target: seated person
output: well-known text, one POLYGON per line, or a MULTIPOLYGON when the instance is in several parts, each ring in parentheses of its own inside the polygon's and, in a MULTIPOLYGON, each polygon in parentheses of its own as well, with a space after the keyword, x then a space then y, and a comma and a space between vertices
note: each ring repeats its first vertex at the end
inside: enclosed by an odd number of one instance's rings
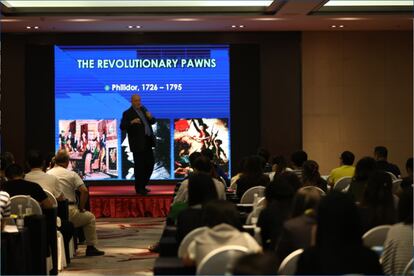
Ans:
POLYGON ((266 187, 265 194, 265 208, 260 212, 257 224, 261 229, 260 236, 261 234, 262 244, 264 249, 274 250, 277 242, 279 239, 282 232, 284 221, 288 219, 290 214, 292 201, 294 194, 294 189, 291 181, 294 179, 298 180, 298 177, 292 173, 284 173, 284 174, 276 176, 270 184, 266 187))
POLYGON ((308 160, 308 156, 306 152, 302 150, 301 150, 294 152, 291 156, 291 171, 297 175, 301 181, 303 181, 302 177, 302 173, 303 167, 304 162, 308 160))
POLYGON ((4 191, 0 191, 0 212, 1 226, 1 230, 3 230, 6 224, 5 222, 5 218, 9 217, 11 213, 11 204, 10 197, 8 193, 4 191))
MULTIPOLYGON (((408 189, 412 188, 413 180, 413 158, 411 157, 406 161, 406 165, 407 177, 404 177, 402 182, 400 185, 400 190, 408 189)), ((398 191, 396 192, 400 192, 402 191, 398 191)))
POLYGON ((188 233, 197 228, 203 226, 202 216, 203 212, 202 208, 204 205, 212 200, 218 200, 217 193, 213 179, 209 175, 202 173, 196 173, 189 176, 188 195, 188 208, 182 211, 178 214, 177 223, 177 242, 181 242, 182 240, 188 233))
POLYGON ((276 250, 278 259, 282 261, 287 255, 296 250, 302 248, 308 248, 311 244, 312 231, 316 224, 316 212, 322 195, 314 189, 300 189, 296 194, 293 200, 291 217, 283 223, 283 231, 280 240, 277 245, 276 250))
POLYGON ((340 159, 340 166, 332 170, 328 178, 328 184, 333 187, 336 182, 340 179, 344 177, 353 177, 355 172, 355 168, 353 165, 355 157, 353 153, 349 151, 344 151, 341 155, 339 159, 340 159))
POLYGON ((374 154, 377 164, 377 169, 383 171, 392 173, 395 177, 399 178, 401 174, 400 170, 397 165, 391 163, 387 161, 388 155, 388 151, 386 147, 382 146, 376 146, 374 150, 374 154))
MULTIPOLYGON (((211 162, 208 158, 204 156, 200 156, 195 160, 193 165, 194 173, 205 173, 210 175, 211 176, 212 167, 212 163, 211 162)), ((188 179, 184 179, 181 183, 175 196, 173 202, 173 204, 179 202, 188 202, 188 179)), ((225 187, 223 183, 214 178, 212 178, 214 182, 217 192, 217 194, 219 199, 226 199, 226 196, 225 187)))
POLYGON ((246 247, 250 252, 260 252, 261 248, 254 238, 245 232, 241 232, 242 227, 239 213, 235 205, 230 202, 222 200, 217 200, 208 202, 204 209, 203 218, 205 225, 209 227, 208 229, 196 236, 189 246, 186 259, 187 264, 193 262, 197 265, 201 262, 204 257, 213 250, 228 245, 234 245, 246 247))
POLYGON ((45 173, 42 169, 45 163, 45 160, 43 156, 40 151, 36 150, 30 150, 27 156, 27 162, 31 171, 25 175, 25 180, 37 183, 45 190, 51 192, 58 201, 64 200, 65 199, 60 187, 59 181, 55 176, 45 173))
POLYGON ((82 227, 85 235, 85 239, 87 247, 86 250, 86 256, 98 256, 106 254, 105 252, 99 250, 95 247, 98 240, 96 232, 95 217, 91 212, 84 210, 89 196, 89 193, 82 179, 74 172, 67 169, 69 162, 69 156, 66 150, 59 150, 55 157, 56 166, 46 173, 53 175, 58 179, 64 195, 69 201, 69 221, 73 223, 75 228, 82 227), (76 199, 76 191, 80 191, 80 201, 78 206, 76 199))
POLYGON ((246 159, 243 173, 237 181, 236 184, 236 194, 240 199, 247 190, 253 187, 260 186, 267 186, 270 181, 268 176, 263 173, 263 159, 259 156, 251 156, 246 159))
POLYGON ((320 175, 319 170, 319 166, 316 161, 310 160, 309 160, 303 163, 303 171, 302 178, 303 186, 315 186, 321 189, 326 193, 327 191, 327 183, 320 175))
POLYGON ((12 164, 7 167, 5 173, 8 181, 3 184, 2 189, 8 193, 12 197, 16 195, 29 195, 34 199, 39 202, 40 206, 45 209, 53 208, 53 204, 47 195, 39 184, 32 182, 24 180, 24 172, 21 166, 17 164, 12 164))
POLYGON ((315 244, 305 250, 300 256, 297 265, 296 275, 325 275, 348 274, 357 274, 380 275, 383 273, 377 254, 363 245, 362 238, 362 231, 357 208, 351 196, 340 192, 333 191, 321 200, 318 210, 317 217, 317 226, 315 244))
POLYGON ((384 271, 387 275, 402 275, 407 264, 413 256, 413 189, 412 187, 404 189, 400 197, 398 209, 400 223, 391 226, 384 244, 384 249, 382 257, 382 264, 384 271))
POLYGON ((347 193, 351 195, 354 199, 357 204, 361 202, 369 179, 376 169, 376 163, 374 159, 370 157, 363 157, 357 162, 354 175, 351 182, 347 193))

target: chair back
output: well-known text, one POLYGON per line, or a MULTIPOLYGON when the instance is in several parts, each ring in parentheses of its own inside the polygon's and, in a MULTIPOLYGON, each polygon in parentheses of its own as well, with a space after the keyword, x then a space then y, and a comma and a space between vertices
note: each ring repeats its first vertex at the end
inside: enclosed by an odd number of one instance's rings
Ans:
POLYGON ((392 225, 381 225, 373 228, 369 230, 363 235, 362 239, 365 246, 370 248, 376 246, 383 246, 384 243, 388 232, 391 226, 392 225))
POLYGON ((411 259, 406 266, 404 270, 403 275, 407 276, 410 275, 414 275, 413 259, 412 257, 411 259))
POLYGON ((392 191, 395 195, 396 194, 401 190, 401 184, 403 180, 401 179, 396 179, 398 180, 393 180, 392 189, 392 191))
POLYGON ((253 219, 256 218, 256 223, 261 211, 264 209, 264 206, 259 207, 258 205, 252 212, 251 211, 247 217, 246 221, 246 225, 248 225, 255 224, 254 222, 253 224, 253 219))
POLYGON ((334 185, 333 189, 334 191, 338 191, 342 192, 348 188, 351 183, 352 179, 352 177, 350 177, 346 176, 339 179, 334 185))
POLYGON ((46 190, 44 190, 48 197, 52 203, 54 208, 57 208, 58 207, 58 203, 56 198, 55 197, 50 191, 46 190))
POLYGON ((241 205, 242 204, 253 203, 254 199, 254 194, 256 194, 257 193, 259 198, 264 197, 265 187, 261 186, 254 186, 256 187, 249 188, 242 196, 240 200, 241 205))
POLYGON ((185 255, 191 242, 193 241, 195 237, 207 229, 209 228, 205 226, 202 227, 200 227, 193 230, 186 235, 181 242, 178 249, 178 257, 181 258, 185 257, 185 255))
POLYGON ((240 257, 248 253, 248 249, 242 246, 234 246, 224 246, 216 249, 212 251, 203 258, 197 268, 197 275, 230 275, 234 267, 235 261, 240 257))
POLYGON ((326 196, 326 194, 321 188, 314 186, 305 186, 303 187, 302 187, 298 190, 313 190, 317 191, 320 195, 321 196, 326 196))
POLYGON ((301 254, 302 254, 304 250, 302 249, 297 249, 288 255, 282 262, 280 266, 278 271, 278 275, 293 275, 296 273, 297 263, 301 254))
POLYGON ((391 177, 392 181, 398 180, 398 177, 391 172, 386 171, 386 173, 388 173, 391 177))
POLYGON ((31 203, 32 213, 34 215, 41 215, 43 214, 42 209, 39 203, 28 195, 17 195, 12 197, 11 198, 11 213, 14 214, 18 214, 19 210, 17 205, 22 205, 22 212, 24 213, 26 212, 26 208, 28 208, 28 203, 30 202, 31 203))

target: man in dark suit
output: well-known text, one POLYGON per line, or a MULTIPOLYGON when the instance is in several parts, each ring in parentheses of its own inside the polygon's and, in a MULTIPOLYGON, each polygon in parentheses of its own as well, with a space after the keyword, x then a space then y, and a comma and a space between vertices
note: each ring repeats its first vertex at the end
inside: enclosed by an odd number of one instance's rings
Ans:
POLYGON ((152 147, 155 147, 155 139, 151 125, 156 123, 150 112, 141 104, 141 97, 135 93, 131 98, 131 107, 122 113, 123 114, 120 127, 122 131, 127 131, 130 149, 133 154, 134 162, 135 186, 136 192, 142 195, 145 195, 150 191, 144 187, 148 184, 154 165, 154 157, 152 147))

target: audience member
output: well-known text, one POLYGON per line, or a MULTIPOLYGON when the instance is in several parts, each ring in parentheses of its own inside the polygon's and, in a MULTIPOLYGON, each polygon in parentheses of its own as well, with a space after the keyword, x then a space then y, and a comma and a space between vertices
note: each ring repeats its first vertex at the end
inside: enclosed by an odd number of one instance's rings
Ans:
POLYGON ((204 149, 201 151, 201 155, 207 157, 210 161, 212 164, 212 169, 211 173, 212 177, 220 181, 225 181, 223 182, 227 187, 228 176, 225 172, 222 167, 217 164, 216 163, 214 160, 214 156, 215 156, 214 152, 210 149, 204 149))
POLYGON ((277 176, 276 175, 273 181, 266 188, 265 193, 266 207, 260 212, 257 225, 261 228, 261 236, 263 248, 266 249, 274 250, 283 228, 284 221, 289 218, 290 215, 292 199, 294 195, 294 190, 290 182, 290 178, 284 174, 277 176))
POLYGON ((361 203, 367 184, 368 180, 373 173, 376 169, 376 162, 373 158, 369 157, 364 157, 357 162, 354 177, 353 177, 348 190, 348 193, 352 195, 354 199, 357 203, 361 203))
POLYGON ((46 173, 41 169, 44 165, 45 161, 40 151, 36 150, 30 150, 27 156, 27 161, 29 169, 30 167, 30 172, 25 175, 25 179, 28 181, 34 182, 40 185, 43 189, 48 191, 52 193, 57 200, 60 201, 65 199, 60 187, 59 180, 54 176, 46 173))
POLYGON ((281 155, 279 155, 274 157, 273 157, 271 162, 272 168, 272 172, 271 172, 268 174, 271 182, 272 181, 273 181, 274 176, 282 174, 286 170, 287 166, 287 163, 285 157, 281 155))
MULTIPOLYGON (((194 173, 205 173, 211 176, 212 166, 211 160, 204 156, 201 156, 195 160, 193 166, 194 173)), ((181 183, 179 188, 174 198, 173 203, 182 202, 188 202, 188 187, 189 183, 188 179, 184 179, 181 183)), ((223 183, 215 178, 212 178, 216 188, 217 194, 219 199, 226 199, 225 187, 223 183)))
POLYGON ((237 188, 237 180, 239 180, 241 176, 245 173, 245 167, 247 159, 247 157, 245 157, 240 161, 239 166, 239 171, 236 175, 231 178, 230 188, 234 190, 238 189, 237 188))
POLYGON ((396 213, 394 200, 392 192, 392 182, 391 177, 388 173, 381 171, 376 171, 369 179, 359 208, 359 212, 361 217, 363 231, 365 232, 378 225, 391 224, 395 223, 396 219, 396 213))
POLYGON ((2 189, 8 193, 12 197, 16 195, 28 195, 37 201, 38 201, 41 207, 46 209, 48 208, 52 208, 53 206, 52 202, 48 199, 47 195, 39 184, 32 182, 24 180, 24 175, 23 168, 16 164, 10 164, 6 169, 5 174, 8 180, 8 181, 4 183, 2 189))
POLYGON ((1 226, 1 230, 3 230, 5 226, 5 218, 9 217, 11 213, 11 204, 10 197, 8 193, 4 191, 0 191, 0 214, 1 226))
POLYGON ((401 195, 398 208, 399 218, 400 223, 393 225, 389 231, 384 245, 384 249, 382 259, 382 263, 385 273, 389 275, 402 275, 406 266, 412 257, 413 253, 413 190, 411 186, 410 188, 404 189, 401 195))
POLYGON ((203 226, 202 215, 202 207, 207 203, 212 200, 218 200, 217 191, 215 185, 212 178, 208 175, 203 173, 195 173, 189 177, 188 186, 188 208, 184 210, 178 214, 177 223, 177 242, 180 243, 181 241, 188 233, 197 228, 203 226))
POLYGON ((259 148, 257 152, 257 155, 261 157, 263 160, 263 172, 266 173, 270 173, 272 170, 272 166, 269 162, 270 154, 268 150, 264 148, 259 148))
POLYGON ((413 180, 413 158, 411 157, 406 161, 406 165, 407 177, 404 177, 403 180, 400 185, 400 188, 403 190, 412 188, 413 180))
POLYGON ((46 157, 45 162, 43 167, 43 171, 46 172, 54 167, 55 163, 55 154, 56 153, 53 152, 49 153, 46 157))
POLYGON ((340 179, 344 177, 353 177, 355 172, 355 168, 353 165, 355 157, 353 153, 349 151, 344 151, 341 155, 339 159, 340 159, 340 166, 332 170, 328 178, 328 184, 332 186, 340 179))
POLYGON ((297 249, 304 248, 308 248, 311 244, 312 231, 316 223, 316 213, 321 197, 321 193, 314 189, 309 189, 301 188, 296 194, 293 200, 291 217, 284 222, 282 235, 280 240, 276 247, 277 256, 281 261, 290 253, 297 249))
POLYGON ((252 236, 245 232, 239 232, 242 228, 239 212, 234 204, 230 202, 222 200, 215 200, 206 204, 203 214, 203 220, 208 229, 196 236, 189 246, 187 258, 193 261, 198 265, 205 256, 213 250, 228 245, 236 245, 245 247, 252 252, 260 252, 261 248, 252 236))
POLYGON ((244 173, 241 176, 236 183, 236 191, 237 195, 240 199, 247 190, 253 187, 258 186, 267 186, 269 182, 269 177, 263 173, 262 158, 258 156, 249 156, 246 161, 244 173))
POLYGON ((277 264, 276 266, 277 261, 276 256, 270 252, 264 253, 257 253, 247 254, 237 259, 238 260, 234 263, 232 275, 277 275, 277 264))
POLYGON ((104 252, 99 250, 95 247, 97 243, 97 239, 95 223, 95 216, 90 212, 85 210, 85 206, 88 199, 89 193, 82 179, 74 172, 67 169, 69 162, 69 154, 64 150, 59 150, 55 157, 56 164, 53 169, 49 170, 47 173, 56 177, 59 181, 64 197, 69 200, 69 221, 77 228, 82 226, 87 246, 86 252, 86 256, 95 256, 104 255, 104 252), (80 191, 80 201, 78 206, 75 193, 76 191, 80 191))
POLYGON ((308 160, 308 156, 306 152, 302 150, 294 152, 291 156, 292 168, 292 170, 299 178, 302 182, 302 167, 304 162, 308 160))
POLYGON ((319 170, 319 166, 316 162, 312 160, 309 160, 303 163, 303 171, 302 178, 303 186, 313 186, 317 187, 321 189, 326 193, 327 191, 327 183, 320 175, 319 170))
POLYGON ((1 155, 0 174, 0 183, 7 181, 7 179, 5 175, 5 171, 8 166, 15 163, 15 160, 13 154, 9 152, 5 152, 1 155))
POLYGON ((334 191, 322 199, 318 209, 317 218, 316 240, 315 245, 309 248, 305 249, 299 258, 296 273, 298 275, 322 275, 326 274, 330 275, 341 274, 370 274, 379 275, 383 273, 376 253, 363 246, 362 239, 362 232, 357 208, 350 195, 334 191))
POLYGON ((398 167, 394 164, 390 163, 387 161, 388 155, 388 151, 386 147, 382 146, 376 146, 374 150, 374 155, 377 162, 377 169, 388 172, 394 174, 397 178, 400 177, 401 173, 398 167))

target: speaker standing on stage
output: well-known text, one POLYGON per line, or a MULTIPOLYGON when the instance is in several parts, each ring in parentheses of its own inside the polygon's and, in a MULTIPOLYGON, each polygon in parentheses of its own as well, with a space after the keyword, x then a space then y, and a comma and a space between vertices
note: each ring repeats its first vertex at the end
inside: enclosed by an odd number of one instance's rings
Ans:
POLYGON ((142 195, 145 195, 150 191, 145 187, 148 183, 153 170, 154 164, 154 157, 152 148, 155 146, 155 139, 151 125, 155 123, 155 118, 153 118, 151 114, 141 103, 141 97, 135 93, 131 98, 131 107, 122 113, 123 114, 120 127, 122 131, 126 131, 128 135, 128 140, 131 152, 133 153, 134 162, 135 186, 136 192, 142 195))

